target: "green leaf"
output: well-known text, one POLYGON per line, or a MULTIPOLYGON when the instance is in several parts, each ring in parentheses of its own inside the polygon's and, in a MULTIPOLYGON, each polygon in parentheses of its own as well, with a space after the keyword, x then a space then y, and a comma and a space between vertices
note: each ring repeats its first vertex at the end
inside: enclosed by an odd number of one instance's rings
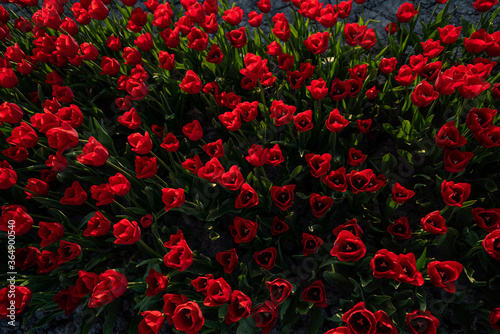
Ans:
POLYGON ((106 307, 106 311, 105 321, 103 325, 103 334, 112 334, 116 318, 119 310, 121 309, 120 304, 121 299, 117 299, 106 307))
POLYGON ((234 198, 230 198, 226 200, 220 205, 220 206, 215 209, 211 210, 206 217, 206 221, 212 221, 226 214, 231 213, 239 212, 240 210, 235 208, 234 205, 234 198))
POLYGON ((402 129, 406 135, 408 135, 410 134, 412 129, 412 126, 410 122, 411 121, 405 120, 402 123, 402 129))
POLYGON ((292 171, 290 175, 289 180, 291 180, 298 176, 301 171, 302 171, 303 167, 304 166, 300 165, 298 166, 292 171))
POLYGON ((208 265, 199 261, 195 261, 186 271, 187 272, 198 275, 203 275, 207 273, 213 272, 214 270, 213 266, 208 265))
POLYGON ((306 194, 301 192, 297 192, 295 195, 299 198, 302 199, 307 200, 309 199, 309 195, 306 194))
POLYGON ((398 149, 397 151, 399 155, 400 155, 405 158, 406 161, 408 161, 408 163, 412 164, 412 154, 406 150, 398 149))
POLYGON ((297 313, 302 314, 300 315, 305 315, 308 313, 309 309, 309 303, 304 301, 299 301, 297 304, 296 309, 297 313))
POLYGON ((284 334, 288 334, 293 324, 297 322, 299 318, 296 311, 296 306, 298 299, 298 295, 294 294, 288 298, 282 305, 282 310, 286 307, 286 312, 279 317, 281 318, 282 332, 284 334))
POLYGON ((469 22, 469 21, 465 19, 463 15, 462 14, 461 21, 461 26, 463 27, 462 31, 464 36, 470 36, 472 32, 471 30, 474 30, 474 25, 469 22))
POLYGON ((427 34, 428 26, 423 22, 425 21, 420 20, 420 22, 422 26, 423 35, 425 36, 429 35, 427 34))
POLYGON ((238 323, 238 327, 236 331, 236 334, 253 334, 257 332, 258 330, 257 328, 253 326, 253 318, 249 317, 245 319, 241 319, 238 323))
POLYGON ((90 330, 91 329, 96 318, 96 312, 92 310, 91 312, 87 313, 84 312, 82 315, 82 325, 83 323, 82 332, 83 334, 87 334, 90 330))
POLYGON ((400 205, 392 200, 392 199, 393 198, 389 196, 387 199, 386 204, 386 215, 390 217, 395 211, 398 207, 400 205))
POLYGON ((216 67, 214 63, 204 62, 202 63, 202 67, 209 71, 211 73, 215 75, 215 73, 216 67))
POLYGON ((421 255, 416 262, 416 266, 418 271, 420 271, 425 268, 426 264, 426 258, 427 248, 424 248, 424 250, 421 255))
POLYGON ((92 211, 83 218, 81 222, 77 228, 77 230, 81 230, 85 224, 87 224, 90 219, 95 215, 96 211, 92 211))
POLYGON ((467 201, 463 202, 462 207, 460 208, 465 208, 470 206, 477 202, 477 200, 469 200, 471 201, 467 201))
POLYGON ((408 34, 408 35, 404 41, 402 45, 399 49, 400 52, 404 52, 404 51, 406 48, 410 35, 411 35, 413 34, 408 34))
POLYGON ((472 323, 474 322, 474 318, 472 314, 468 308, 467 310, 467 306, 463 304, 454 304, 450 305, 452 309, 454 314, 454 318, 460 323, 467 334, 473 334, 474 332, 472 329, 472 323))
POLYGON ((424 118, 418 109, 414 112, 414 119, 413 124, 414 128, 418 131, 422 131, 427 126, 426 122, 424 118))
POLYGON ((253 39, 255 46, 257 50, 260 49, 262 43, 261 41, 261 37, 259 33, 254 33, 254 37, 253 39))
POLYGON ((444 9, 438 13, 438 14, 434 20, 433 24, 434 23, 440 23, 443 19, 443 17, 447 14, 449 6, 449 1, 447 1, 447 2, 444 9))
MULTIPOLYGON (((109 150, 111 150, 114 152, 116 152, 112 139, 107 132, 103 124, 100 124, 97 120, 97 119, 93 118, 94 124, 97 134, 96 133, 96 138, 103 146, 109 150)), ((101 122, 102 123, 102 119, 101 122)))
POLYGON ((386 47, 382 49, 380 53, 376 55, 375 60, 376 61, 378 61, 387 50, 389 47, 390 46, 386 46, 386 47))
POLYGON ((339 313, 334 314, 332 317, 327 318, 327 320, 340 324, 339 323, 343 322, 342 321, 341 316, 343 316, 339 313))
POLYGON ((228 309, 229 305, 227 304, 223 304, 225 305, 220 306, 218 312, 218 316, 220 319, 224 319, 228 311, 228 309))
POLYGON ((426 292, 425 291, 422 287, 418 287, 415 291, 415 294, 419 303, 419 306, 421 310, 425 310, 427 306, 426 292))
POLYGON ((491 15, 489 19, 490 24, 492 21, 493 23, 493 21, 500 12, 500 7, 498 7, 491 15))
POLYGON ((158 198, 158 194, 157 190, 153 187, 148 185, 141 191, 145 194, 148 201, 148 203, 152 204, 152 206, 155 202, 155 198, 156 200, 158 198))
POLYGON ((403 291, 395 293, 393 297, 393 301, 395 306, 399 308, 401 308, 411 304, 412 306, 414 303, 414 295, 412 291, 410 290, 403 290, 403 291))
POLYGON ((393 135, 397 132, 396 131, 392 125, 388 123, 383 123, 383 126, 386 132, 392 135, 393 135))
POLYGON ((210 240, 214 241, 218 239, 219 237, 220 239, 220 234, 214 231, 210 231, 209 236, 210 240))
POLYGON ((391 300, 391 296, 387 295, 372 295, 367 298, 369 306, 370 305, 375 304, 375 305, 379 305, 387 301, 389 301, 391 300))
POLYGON ((63 313, 62 309, 60 312, 53 312, 55 313, 45 315, 43 318, 38 321, 38 325, 29 329, 26 333, 28 334, 37 333, 38 333, 37 330, 41 329, 55 318, 63 313))
POLYGON ((489 278, 489 283, 488 285, 491 290, 499 290, 500 288, 500 275, 497 275, 490 279, 489 278))
POLYGON ((45 97, 42 86, 38 83, 37 86, 38 97, 40 101, 45 101, 45 97))
POLYGON ((341 290, 352 290, 352 284, 342 275, 338 273, 331 271, 325 271, 323 274, 324 279, 329 283, 341 290))
POLYGON ((105 257, 106 258, 108 257, 106 256, 102 257, 96 257, 92 258, 89 262, 87 262, 83 270, 85 271, 89 271, 94 267, 100 263, 104 261, 105 257))
POLYGON ((289 25, 291 34, 294 38, 294 40, 297 40, 298 38, 298 33, 294 26, 293 25, 289 25))
POLYGON ((382 171, 384 172, 388 172, 393 170, 397 165, 397 159, 390 153, 386 153, 382 158, 382 171))
POLYGON ((134 317, 129 325, 129 327, 128 334, 135 334, 138 332, 138 328, 141 321, 142 321, 142 317, 137 316, 135 317, 134 317))
POLYGON ((158 264, 163 263, 163 259, 157 258, 152 258, 154 259, 150 259, 144 260, 137 264, 136 267, 140 267, 145 265, 148 264, 158 264))
MULTIPOLYGON (((485 188, 490 192, 496 192, 498 190, 498 186, 497 185, 492 179, 488 179, 485 184, 485 188)), ((499 8, 500 10, 500 7, 499 8)))
POLYGON ((272 186, 272 182, 269 181, 266 177, 262 176, 260 178, 261 182, 265 188, 266 188, 269 192, 272 186))
POLYGON ((324 319, 323 315, 322 308, 315 306, 313 306, 310 312, 310 317, 309 334, 315 334, 319 332, 319 330, 323 324, 324 319))
POLYGON ((280 314, 280 318, 282 321, 290 305, 293 298, 288 298, 281 304, 280 314))

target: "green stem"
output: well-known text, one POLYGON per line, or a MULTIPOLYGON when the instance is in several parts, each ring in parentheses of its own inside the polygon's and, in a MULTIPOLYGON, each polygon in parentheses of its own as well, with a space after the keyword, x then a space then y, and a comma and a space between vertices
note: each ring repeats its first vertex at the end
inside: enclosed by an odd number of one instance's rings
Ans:
POLYGON ((460 117, 463 110, 467 102, 467 98, 466 100, 465 98, 463 103, 457 112, 456 117, 456 126, 458 129, 458 127, 460 123, 460 117))
POLYGON ((297 139, 295 135, 294 134, 293 129, 291 125, 292 122, 287 123, 287 129, 290 136, 290 139, 294 141, 296 144, 297 140, 297 139))
POLYGON ((159 161, 161 165, 163 165, 170 173, 174 173, 172 169, 159 157, 154 153, 151 150, 150 154, 158 160, 156 161, 159 161))
POLYGON ((125 212, 130 215, 133 216, 134 214, 132 213, 126 208, 121 204, 115 200, 116 201, 111 202, 116 205, 125 212))
POLYGON ((169 188, 170 188, 170 187, 166 181, 165 181, 157 175, 154 176, 164 187, 169 188))
POLYGON ((268 22, 268 26, 270 30, 273 28, 272 23, 271 25, 271 21, 269 17, 268 13, 265 13, 266 18, 268 22))
POLYGON ((483 18, 484 14, 484 12, 482 12, 480 18, 480 19, 476 28, 475 29, 475 30, 479 30, 482 25, 483 18))
MULTIPOLYGON (((264 94, 264 90, 262 85, 259 79, 258 83, 259 85, 259 89, 262 100, 263 106, 264 104, 264 108, 265 110, 269 109, 267 107, 266 99, 264 94)), ((266 117, 269 115, 265 115, 266 117)))
POLYGON ((337 134, 338 133, 334 132, 330 135, 333 136, 333 142, 332 155, 334 162, 336 162, 336 158, 335 156, 336 150, 337 138, 337 134))
POLYGON ((429 25, 432 21, 432 19, 433 19, 437 9, 439 5, 440 4, 436 4, 429 20, 429 25))
POLYGON ((448 211, 450 207, 451 206, 446 205, 440 212, 441 215, 445 215, 443 214, 448 211))
POLYGON ((241 129, 238 129, 237 132, 244 138, 247 143, 249 143, 249 142, 245 134, 243 133, 241 129))
MULTIPOLYGON (((55 220, 54 219, 53 217, 51 218, 46 216, 35 214, 30 213, 30 216, 35 217, 46 220, 51 221, 55 220)), ((35 225, 32 226, 35 227, 35 225)))
MULTIPOLYGON (((315 123, 318 124, 320 123, 321 107, 321 100, 317 100, 316 102, 315 100, 315 107, 313 111, 315 123)), ((314 123, 313 125, 315 125, 314 123)))
POLYGON ((154 250, 149 246, 141 239, 138 240, 139 244, 143 246, 147 251, 153 255, 162 259, 163 259, 163 256, 162 256, 157 252, 154 250))
POLYGON ((17 7, 17 11, 18 9, 25 17, 27 19, 31 18, 31 15, 28 15, 23 9, 23 8, 16 3, 13 2, 13 4, 17 7))
POLYGON ((101 211, 102 210, 98 208, 98 207, 91 203, 87 201, 85 201, 85 205, 86 204, 97 211, 101 211))
POLYGON ((186 160, 187 159, 178 152, 180 151, 177 151, 175 152, 177 157, 179 160, 179 161, 183 161, 182 162, 186 160))
POLYGON ((427 111, 426 120, 432 115, 432 112, 434 108, 437 103, 438 99, 437 99, 435 100, 434 100, 428 112, 427 111))
POLYGON ((260 168, 265 178, 268 179, 267 175, 265 171, 264 166, 260 166, 260 168))
POLYGON ((128 282, 128 286, 141 285, 143 285, 147 283, 145 282, 128 282))
POLYGON ((38 145, 49 150, 54 151, 56 150, 54 149, 49 147, 41 143, 40 144, 40 140, 37 144, 38 145))
POLYGON ((209 107, 210 111, 217 117, 218 117, 218 113, 217 110, 218 106, 216 107, 214 107, 210 101, 205 95, 206 94, 202 93, 200 95, 205 102, 209 107))
POLYGON ((28 190, 16 183, 12 186, 15 188, 17 188, 23 191, 25 191, 35 195, 38 195, 32 191, 28 190))

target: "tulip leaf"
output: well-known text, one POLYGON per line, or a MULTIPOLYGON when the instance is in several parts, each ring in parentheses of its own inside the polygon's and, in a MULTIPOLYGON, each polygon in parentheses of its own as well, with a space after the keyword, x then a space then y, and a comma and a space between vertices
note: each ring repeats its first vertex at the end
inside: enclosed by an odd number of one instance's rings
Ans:
POLYGON ((489 22, 492 22, 497 16, 500 12, 500 7, 498 7, 491 15, 489 19, 489 22))
POLYGON ((129 325, 129 329, 127 333, 129 334, 133 334, 137 333, 137 332, 139 325, 143 318, 139 316, 135 316, 131 321, 129 325))
POLYGON ((455 303, 451 305, 450 305, 453 311, 455 318, 462 326, 466 334, 471 334, 476 333, 472 330, 473 326, 472 325, 474 321, 473 313, 468 309, 467 304, 463 304, 455 303))
POLYGON ((427 246, 422 253, 421 255, 416 262, 416 267, 418 271, 420 271, 425 268, 426 264, 427 246))
POLYGON ((283 183, 283 184, 287 184, 299 175, 303 168, 302 164, 301 166, 300 164, 299 166, 295 167, 293 171, 292 171, 288 177, 283 183))
POLYGON ((492 179, 488 179, 485 184, 485 188, 490 192, 496 192, 498 190, 498 186, 497 185, 492 179))
POLYGON ((426 292, 425 291, 422 287, 418 287, 415 291, 415 294, 419 303, 419 305, 420 309, 425 311, 427 306, 426 292))
POLYGON ((227 304, 223 304, 225 305, 220 306, 218 310, 218 316, 220 319, 224 319, 228 311, 228 307, 229 305, 227 304))
POLYGON ((381 167, 382 172, 386 173, 392 171, 397 165, 397 159, 390 153, 386 153, 382 158, 382 169, 381 167))
POLYGON ((477 200, 471 200, 469 201, 462 202, 464 203, 462 205, 461 208, 465 208, 470 206, 477 202, 477 200))
POLYGON ((323 277, 326 281, 334 286, 339 289, 343 290, 347 289, 352 290, 352 284, 342 275, 338 273, 331 271, 326 271, 323 273, 323 277))
POLYGON ((252 334, 257 332, 259 330, 254 326, 253 325, 253 320, 250 316, 249 318, 243 319, 242 318, 239 322, 238 320, 238 327, 236 331, 236 334, 252 334))
POLYGON ((121 300, 122 299, 118 298, 106 307, 106 313, 105 320, 103 326, 103 334, 112 334, 118 312, 121 308, 120 306, 121 300))
POLYGON ((111 150, 117 155, 116 152, 112 138, 111 138, 106 130, 102 120, 100 123, 97 119, 93 118, 93 121, 97 135, 96 134, 96 138, 106 149, 111 150))
POLYGON ((283 319, 287 313, 287 309, 288 311, 290 304, 291 306, 291 302, 293 298, 294 297, 289 297, 291 298, 287 298, 281 305, 280 314, 280 319, 284 320, 283 319))
POLYGON ((367 298, 367 301, 370 306, 371 305, 376 304, 374 305, 379 305, 387 301, 389 301, 391 300, 391 296, 387 295, 372 295, 367 298))
POLYGON ((154 259, 149 259, 142 261, 136 265, 136 267, 140 267, 145 265, 148 264, 158 264, 163 263, 163 259, 159 258, 152 258, 154 259))
POLYGON ((323 309, 319 307, 315 306, 313 306, 309 313, 310 321, 309 330, 308 334, 315 334, 319 332, 319 330, 323 324, 324 319, 323 314, 323 309))
POLYGON ((285 306, 286 307, 286 311, 285 313, 281 312, 280 319, 281 317, 282 333, 290 333, 290 330, 293 324, 297 322, 300 319, 297 315, 296 309, 296 305, 298 300, 298 296, 296 293, 295 295, 289 296, 286 301, 281 305, 282 310, 285 306), (288 305, 284 305, 287 303, 288 301, 288 305))
POLYGON ((216 71, 216 67, 214 63, 207 62, 203 62, 202 64, 203 68, 207 70, 211 73, 215 75, 216 71))
POLYGON ((234 198, 230 198, 225 200, 222 204, 215 209, 211 210, 206 217, 206 221, 213 221, 218 218, 225 214, 239 212, 240 210, 235 208, 234 205, 234 198))

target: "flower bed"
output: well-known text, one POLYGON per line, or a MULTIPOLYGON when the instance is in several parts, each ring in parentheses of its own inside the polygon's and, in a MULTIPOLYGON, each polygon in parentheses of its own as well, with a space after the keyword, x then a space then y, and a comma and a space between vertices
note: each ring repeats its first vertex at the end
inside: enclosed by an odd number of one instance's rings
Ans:
POLYGON ((1 233, 7 248, 0 293, 0 316, 10 330, 21 327, 34 334, 58 316, 84 309, 79 332, 87 333, 98 319, 103 320, 103 333, 112 333, 121 304, 130 303, 135 316, 129 320, 128 333, 222 333, 289 332, 370 334, 379 333, 494 333, 500 329, 500 201, 498 197, 500 129, 498 124, 500 33, 498 0, 475 0, 469 8, 482 13, 478 22, 462 21, 461 27, 449 24, 456 10, 451 1, 437 0, 431 18, 419 19, 419 4, 405 3, 394 12, 396 21, 387 25, 383 44, 373 27, 379 22, 351 16, 352 6, 363 6, 364 0, 321 3, 317 0, 290 0, 291 16, 269 13, 274 2, 258 0, 259 11, 244 13, 241 8, 218 0, 181 0, 179 4, 148 0, 143 8, 133 0, 83 0, 77 3, 58 0, 17 0, 0 9, 0 145, 1 233))

